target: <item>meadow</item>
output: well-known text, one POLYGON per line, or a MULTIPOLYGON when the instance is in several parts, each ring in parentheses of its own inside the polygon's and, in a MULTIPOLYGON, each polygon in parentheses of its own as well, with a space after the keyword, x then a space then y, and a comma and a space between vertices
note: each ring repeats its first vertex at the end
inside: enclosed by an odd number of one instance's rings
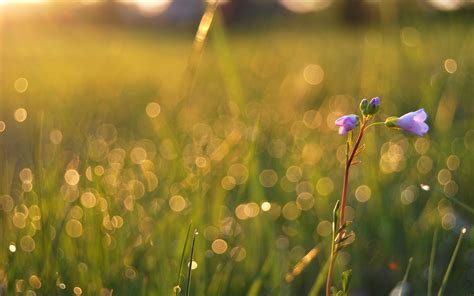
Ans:
MULTIPOLYGON (((461 17, 415 18, 394 24, 350 26, 343 23, 309 19, 288 20, 284 17, 228 28, 216 17, 199 59, 190 59, 196 27, 152 28, 46 22, 40 24, 24 22, 1 27, 0 72, 0 275, 6 295, 112 295, 147 295, 173 295, 188 226, 197 230, 190 295, 302 295, 324 293, 321 277, 330 249, 332 210, 341 193, 345 138, 338 135, 334 120, 343 114, 355 113, 362 98, 381 97, 379 119, 423 108, 428 112, 429 134, 421 138, 377 126, 367 134, 362 164, 352 169, 346 213, 357 239, 337 258, 335 282, 339 285, 341 271, 353 269, 352 295, 387 295, 402 280, 410 257, 414 259, 407 279, 409 295, 427 295, 433 236, 437 232, 432 273, 432 292, 437 292, 462 227, 468 227, 448 281, 445 295, 467 295, 474 291, 474 211, 472 186, 474 159, 474 33, 471 19, 461 17), (304 269, 292 272, 293 268, 312 248, 316 254, 304 269)), ((185 275, 180 283, 184 295, 185 275)))

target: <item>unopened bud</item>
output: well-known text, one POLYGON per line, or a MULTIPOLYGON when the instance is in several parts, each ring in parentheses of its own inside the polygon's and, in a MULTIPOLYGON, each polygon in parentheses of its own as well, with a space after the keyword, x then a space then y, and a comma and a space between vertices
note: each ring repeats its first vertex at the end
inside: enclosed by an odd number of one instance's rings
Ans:
POLYGON ((375 98, 371 99, 370 103, 369 103, 367 108, 367 112, 369 115, 373 115, 377 113, 379 109, 380 105, 380 98, 378 97, 373 97, 375 98))
POLYGON ((364 98, 364 99, 361 100, 360 105, 360 110, 362 114, 362 115, 367 116, 368 114, 368 108, 369 104, 368 100, 364 98))

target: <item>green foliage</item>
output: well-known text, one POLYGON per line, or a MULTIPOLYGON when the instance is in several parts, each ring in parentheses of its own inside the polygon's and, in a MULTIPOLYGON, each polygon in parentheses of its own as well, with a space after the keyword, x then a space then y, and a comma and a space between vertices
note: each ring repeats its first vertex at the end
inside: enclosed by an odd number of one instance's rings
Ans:
POLYGON ((347 270, 342 273, 342 289, 343 295, 348 295, 349 289, 350 284, 352 275, 352 270, 347 270))
MULTIPOLYGON (((380 96, 383 103, 380 115, 397 114, 425 106, 432 129, 427 137, 418 140, 400 133, 379 133, 375 127, 366 134, 366 152, 359 156, 365 165, 353 167, 346 213, 358 240, 340 253, 336 262, 336 275, 351 266, 350 290, 372 295, 387 295, 404 273, 400 266, 412 256, 417 259, 408 280, 415 293, 425 292, 428 281, 424 271, 429 268, 434 228, 440 228, 432 271, 433 287, 440 287, 446 266, 452 266, 443 294, 468 293, 474 290, 468 247, 459 248, 455 265, 448 262, 460 226, 473 224, 471 185, 474 165, 474 119, 472 80, 474 42, 471 19, 433 19, 401 20, 400 25, 359 27, 355 28, 312 20, 290 23, 280 19, 231 30, 221 27, 210 30, 188 99, 179 100, 189 81, 183 81, 194 33, 183 29, 129 29, 122 27, 93 27, 82 24, 2 24, 0 118, 7 126, 0 136, 0 282, 9 294, 34 292, 38 295, 72 295, 80 289, 86 295, 172 295, 179 273, 185 234, 191 220, 201 234, 195 243, 193 256, 198 265, 192 272, 190 295, 319 295, 328 269, 329 243, 290 284, 284 276, 316 244, 330 241, 332 208, 340 193, 345 147, 332 122, 363 97, 380 96), (457 61, 457 70, 451 74, 444 69, 447 58, 457 61), (16 121, 14 115, 21 107, 28 111, 25 121, 16 121), (25 92, 15 83, 23 76, 29 82, 25 92), (419 184, 428 184, 429 190, 422 189, 419 184)), ((473 237, 469 228, 462 244, 472 245, 473 237)), ((334 284, 347 293, 338 277, 334 284)))

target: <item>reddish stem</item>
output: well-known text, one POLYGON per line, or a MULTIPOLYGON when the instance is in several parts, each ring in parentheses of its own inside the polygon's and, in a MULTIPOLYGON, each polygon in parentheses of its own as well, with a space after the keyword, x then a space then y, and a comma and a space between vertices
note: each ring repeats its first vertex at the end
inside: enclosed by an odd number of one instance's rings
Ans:
MULTIPOLYGON (((341 199, 340 212, 340 221, 339 228, 343 225, 345 221, 344 214, 345 216, 345 208, 347 196, 348 186, 348 181, 350 168, 358 150, 366 128, 367 120, 363 119, 362 125, 355 144, 346 162, 344 175, 343 188, 341 199)), ((330 296, 331 292, 330 290, 332 286, 333 278, 334 274, 335 262, 337 255, 337 247, 334 241, 336 233, 333 233, 333 240, 332 244, 331 253, 330 263, 326 285, 326 295, 330 296)))
POLYGON ((340 227, 344 224, 345 220, 344 218, 348 187, 348 181, 350 168, 351 166, 362 139, 365 131, 367 121, 363 121, 360 131, 354 146, 350 155, 346 162, 344 175, 343 188, 341 199, 340 216, 340 222, 339 227, 340 227))

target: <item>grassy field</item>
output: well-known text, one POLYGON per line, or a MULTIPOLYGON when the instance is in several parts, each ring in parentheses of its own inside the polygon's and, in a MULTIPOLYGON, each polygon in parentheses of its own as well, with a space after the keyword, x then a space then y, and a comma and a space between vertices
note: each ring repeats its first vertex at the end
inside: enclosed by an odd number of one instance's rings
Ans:
POLYGON ((189 223, 198 230, 195 251, 196 269, 192 272, 191 295, 306 295, 314 285, 329 255, 332 209, 341 192, 345 138, 338 135, 333 121, 341 115, 356 112, 360 98, 381 96, 382 106, 379 119, 424 107, 429 115, 430 134, 422 139, 381 127, 368 133, 363 163, 352 170, 347 213, 357 240, 340 254, 336 268, 336 284, 342 271, 352 267, 354 277, 351 290, 355 295, 387 295, 403 277, 410 256, 414 260, 408 279, 411 295, 426 295, 433 234, 438 229, 433 276, 433 293, 438 289, 462 226, 468 228, 446 288, 446 295, 466 295, 474 291, 474 234, 470 226, 474 218, 472 185, 474 158, 474 54, 474 34, 471 21, 465 19, 421 20, 396 25, 351 27, 336 23, 278 21, 230 30, 214 22, 193 80, 185 74, 195 30, 145 29, 83 25, 27 24, 2 27, 0 61, 0 277, 10 296, 15 290, 26 295, 107 295, 112 289, 114 295, 171 295, 177 279, 181 254, 189 223), (315 246, 320 252, 294 280, 286 276, 297 262, 315 246), (430 185, 428 191, 421 190, 420 184, 430 185))

